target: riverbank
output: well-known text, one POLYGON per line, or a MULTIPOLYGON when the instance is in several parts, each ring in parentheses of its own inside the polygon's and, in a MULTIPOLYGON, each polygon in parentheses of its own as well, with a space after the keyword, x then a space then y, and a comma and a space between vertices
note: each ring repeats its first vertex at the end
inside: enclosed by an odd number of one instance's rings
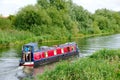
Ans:
POLYGON ((38 75, 36 80, 57 80, 55 79, 60 80, 119 80, 120 78, 120 62, 119 64, 120 58, 120 49, 118 50, 112 50, 104 49, 96 52, 92 55, 88 57, 79 59, 73 62, 69 62, 65 61, 59 63, 55 68, 56 69, 50 70, 49 70, 45 72, 41 75, 38 75))
POLYGON ((76 38, 90 37, 93 36, 112 33, 120 33, 120 16, 119 12, 113 11, 106 9, 99 9, 93 14, 88 11, 81 6, 75 4, 71 1, 63 1, 59 2, 55 1, 58 5, 57 5, 53 4, 52 2, 50 3, 46 0, 45 2, 37 1, 38 2, 34 5, 29 5, 22 8, 15 14, 17 15, 10 15, 7 17, 0 16, 0 45, 1 43, 0 47, 7 47, 26 43, 31 42, 48 42, 62 40, 68 40, 70 41, 76 38), (60 10, 58 6, 61 5, 62 2, 62 8, 60 10), (46 7, 42 5, 45 4, 52 7, 46 7), (55 10, 50 10, 53 9, 55 10))
POLYGON ((31 42, 45 43, 48 42, 54 42, 65 41, 63 42, 68 41, 66 42, 70 41, 74 41, 75 39, 82 38, 93 37, 97 36, 101 36, 113 34, 115 33, 108 33, 96 34, 86 35, 80 34, 76 36, 67 37, 65 38, 66 37, 62 38, 56 39, 49 37, 50 38, 46 38, 43 36, 36 36, 33 34, 29 32, 25 31, 16 31, 18 30, 6 31, 8 32, 0 30, 1 33, 0 34, 1 37, 0 42, 0 48, 12 47, 17 45, 21 45, 31 42))

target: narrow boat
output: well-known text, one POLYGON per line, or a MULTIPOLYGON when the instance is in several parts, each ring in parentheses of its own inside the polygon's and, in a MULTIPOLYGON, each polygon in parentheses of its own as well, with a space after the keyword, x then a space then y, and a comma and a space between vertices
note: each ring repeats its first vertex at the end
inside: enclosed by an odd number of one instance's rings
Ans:
POLYGON ((41 46, 39 49, 37 43, 30 43, 23 45, 22 50, 22 55, 19 65, 22 66, 31 66, 35 67, 46 64, 53 62, 58 61, 61 59, 66 59, 70 57, 71 56, 79 55, 79 50, 77 44, 74 42, 70 42, 68 43, 57 45, 55 45, 50 47, 46 46, 41 46))

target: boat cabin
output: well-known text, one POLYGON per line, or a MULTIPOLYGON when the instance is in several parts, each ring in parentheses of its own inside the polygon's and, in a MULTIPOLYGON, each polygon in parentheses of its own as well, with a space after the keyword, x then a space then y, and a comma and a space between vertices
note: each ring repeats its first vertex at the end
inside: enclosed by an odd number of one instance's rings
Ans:
POLYGON ((34 61, 34 57, 33 56, 34 52, 37 52, 38 51, 38 47, 37 43, 28 43, 30 44, 25 44, 22 48, 22 60, 25 62, 29 62, 34 61))

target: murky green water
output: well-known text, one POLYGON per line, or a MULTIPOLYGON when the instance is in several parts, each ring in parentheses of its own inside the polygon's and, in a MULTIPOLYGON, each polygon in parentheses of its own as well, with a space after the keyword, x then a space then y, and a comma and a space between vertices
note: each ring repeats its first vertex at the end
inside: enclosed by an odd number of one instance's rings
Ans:
MULTIPOLYGON (((0 80, 18 80, 22 79, 22 78, 27 76, 26 72, 25 74, 24 71, 22 69, 18 68, 19 61, 20 57, 18 56, 20 56, 20 52, 21 48, 20 47, 16 48, 16 47, 14 48, 4 49, 0 49, 0 80)), ((79 39, 73 40, 78 44, 80 51, 80 57, 86 56, 91 54, 97 50, 104 48, 115 49, 116 49, 120 48, 120 34, 116 34, 112 35, 105 36, 93 37, 81 39, 79 39)), ((43 66, 44 67, 40 67, 33 70, 33 74, 36 75, 38 73, 42 73, 44 71, 45 67, 43 66)), ((48 46, 52 45, 64 43, 66 42, 51 42, 53 43, 49 43, 39 44, 42 45, 50 45, 48 46)), ((52 68, 50 67, 54 65, 50 65, 47 67, 52 68)))

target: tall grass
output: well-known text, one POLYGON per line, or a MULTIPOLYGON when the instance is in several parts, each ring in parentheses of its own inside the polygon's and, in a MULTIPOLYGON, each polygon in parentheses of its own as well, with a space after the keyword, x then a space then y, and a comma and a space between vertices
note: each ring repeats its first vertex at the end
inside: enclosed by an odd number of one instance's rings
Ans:
POLYGON ((103 49, 101 50, 96 52, 92 55, 89 57, 94 59, 98 59, 107 60, 105 59, 109 60, 120 59, 120 49, 118 50, 111 50, 107 49, 103 49))
POLYGON ((47 71, 41 75, 39 75, 37 76, 37 80, 119 80, 120 78, 120 65, 119 61, 120 57, 120 50, 112 50, 104 49, 99 51, 98 51, 93 54, 92 56, 76 60, 76 61, 71 63, 66 61, 59 63, 54 70, 48 71, 47 71))
POLYGON ((7 30, 3 31, 5 30, 0 30, 0 44, 6 44, 13 43, 17 43, 18 41, 30 39, 31 37, 31 40, 34 36, 32 33, 25 31, 9 30, 7 30))

